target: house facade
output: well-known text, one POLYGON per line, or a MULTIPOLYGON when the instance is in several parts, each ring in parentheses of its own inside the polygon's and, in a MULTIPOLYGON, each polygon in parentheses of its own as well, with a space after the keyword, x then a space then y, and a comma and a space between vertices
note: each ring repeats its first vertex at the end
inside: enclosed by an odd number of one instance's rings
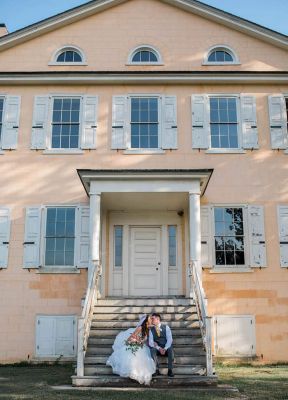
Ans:
POLYGON ((96 267, 99 273, 98 298, 140 299, 193 297, 191 270, 195 270, 206 298, 208 315, 212 317, 213 355, 220 357, 254 357, 263 362, 288 361, 288 319, 288 193, 287 188, 288 148, 287 125, 288 93, 288 38, 283 35, 193 0, 97 0, 10 34, 1 25, 0 52, 0 130, 1 134, 0 257, 0 363, 77 357, 77 319, 81 314, 87 288, 96 267))

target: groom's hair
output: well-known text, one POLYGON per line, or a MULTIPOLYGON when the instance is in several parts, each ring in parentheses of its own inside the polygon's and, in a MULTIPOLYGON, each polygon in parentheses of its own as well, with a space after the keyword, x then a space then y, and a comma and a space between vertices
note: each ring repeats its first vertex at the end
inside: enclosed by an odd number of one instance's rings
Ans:
POLYGON ((153 317, 155 317, 159 318, 160 322, 161 320, 161 315, 157 313, 153 313, 152 316, 153 317))

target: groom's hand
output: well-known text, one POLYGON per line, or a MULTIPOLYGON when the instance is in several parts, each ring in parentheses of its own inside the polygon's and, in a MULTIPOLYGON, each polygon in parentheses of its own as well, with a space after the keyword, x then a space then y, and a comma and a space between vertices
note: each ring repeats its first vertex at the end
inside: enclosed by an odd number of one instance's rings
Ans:
POLYGON ((159 350, 161 355, 163 355, 164 356, 166 352, 167 351, 163 348, 159 348, 161 349, 159 350))

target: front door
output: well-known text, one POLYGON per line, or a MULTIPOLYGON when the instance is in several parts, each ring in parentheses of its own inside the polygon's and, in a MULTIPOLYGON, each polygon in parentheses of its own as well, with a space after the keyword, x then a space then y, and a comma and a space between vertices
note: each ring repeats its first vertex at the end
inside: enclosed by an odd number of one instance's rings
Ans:
POLYGON ((129 280, 130 280, 129 287, 129 294, 133 296, 158 296, 162 294, 161 275, 162 275, 161 260, 161 231, 160 227, 130 227, 130 251, 129 280))

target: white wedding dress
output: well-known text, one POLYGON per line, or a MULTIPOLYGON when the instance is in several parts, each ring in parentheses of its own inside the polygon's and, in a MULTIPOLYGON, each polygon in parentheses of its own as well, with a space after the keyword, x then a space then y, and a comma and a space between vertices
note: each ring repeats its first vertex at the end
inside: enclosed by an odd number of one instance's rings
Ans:
POLYGON ((151 357, 149 348, 145 343, 143 348, 139 348, 135 354, 135 355, 129 350, 126 349, 125 340, 127 340, 132 333, 134 332, 135 328, 130 328, 126 330, 119 333, 116 337, 113 346, 112 345, 113 352, 105 364, 112 367, 113 373, 121 376, 122 377, 128 377, 139 382, 140 384, 144 384, 149 385, 151 381, 152 377, 156 370, 155 362, 151 357))

